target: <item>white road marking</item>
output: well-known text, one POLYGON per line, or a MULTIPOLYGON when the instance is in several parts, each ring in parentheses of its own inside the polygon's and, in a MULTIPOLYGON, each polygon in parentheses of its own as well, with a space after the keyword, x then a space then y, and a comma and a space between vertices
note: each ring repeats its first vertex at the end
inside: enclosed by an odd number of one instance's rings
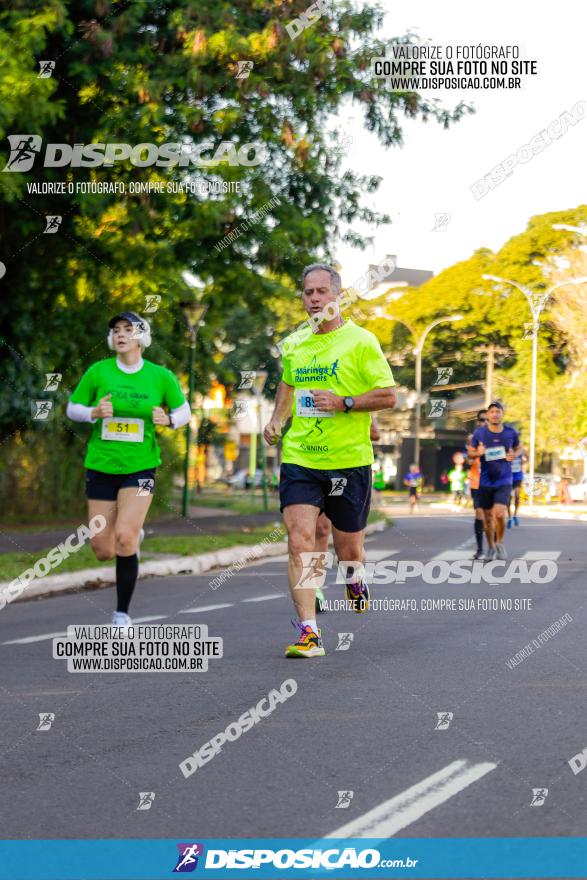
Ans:
MULTIPOLYGON (((520 559, 528 561, 549 560, 556 560, 560 555, 560 551, 538 551, 527 551, 520 555, 518 555, 512 552, 506 561, 510 561, 513 559, 520 559)), ((433 557, 431 561, 454 561, 472 559, 470 550, 456 548, 453 550, 448 550, 433 557)), ((507 553, 508 547, 506 541, 505 547, 507 553)))
POLYGON ((233 607, 234 603, 222 603, 224 604, 219 604, 204 606, 190 608, 181 610, 177 613, 183 614, 192 613, 199 613, 216 610, 220 609, 225 608, 233 607))
POLYGON ((288 562, 288 554, 277 555, 271 556, 265 559, 251 560, 251 565, 247 567, 250 569, 256 565, 262 565, 275 562, 288 562))
POLYGON ((132 617, 133 624, 138 623, 150 622, 150 621, 166 619, 170 616, 168 615, 154 615, 152 616, 148 616, 136 618, 132 617))
POLYGON ((560 551, 543 551, 539 550, 537 551, 527 551, 521 558, 529 561, 534 560, 557 560, 561 555, 560 551))
POLYGON ((286 598, 286 594, 271 594, 240 600, 244 603, 254 603, 266 601, 274 599, 282 598, 286 598))
POLYGON ((1 642, 2 645, 19 644, 27 644, 47 640, 58 637, 63 637, 67 636, 67 632, 55 632, 53 633, 45 634, 1 642))
POLYGON ((394 835, 490 772, 496 768, 497 764, 488 762, 474 764, 466 760, 457 760, 441 770, 379 805, 362 816, 346 824, 329 834, 325 838, 361 838, 386 839, 394 835))
POLYGON ((399 554, 400 550, 372 550, 370 548, 366 554, 367 562, 376 562, 381 561, 391 556, 399 554))

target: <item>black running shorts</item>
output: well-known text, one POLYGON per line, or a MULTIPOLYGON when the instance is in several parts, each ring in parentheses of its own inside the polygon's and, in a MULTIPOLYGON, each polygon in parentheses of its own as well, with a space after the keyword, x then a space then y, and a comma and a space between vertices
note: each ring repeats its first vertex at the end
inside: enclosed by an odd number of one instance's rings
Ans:
POLYGON ((127 474, 109 474, 88 468, 86 476, 86 494, 88 499, 99 500, 116 501, 119 490, 124 488, 137 487, 137 494, 145 495, 154 493, 156 468, 151 468, 127 474))
POLYGON ((477 502, 478 506, 486 510, 490 509, 496 504, 501 504, 507 507, 509 503, 512 488, 511 484, 497 487, 481 487, 478 489, 477 502))
POLYGON ((358 532, 365 528, 370 508, 371 495, 372 470, 370 465, 328 470, 314 469, 290 463, 281 464, 279 489, 281 512, 285 507, 295 504, 308 504, 317 507, 328 516, 335 528, 345 532, 358 532))

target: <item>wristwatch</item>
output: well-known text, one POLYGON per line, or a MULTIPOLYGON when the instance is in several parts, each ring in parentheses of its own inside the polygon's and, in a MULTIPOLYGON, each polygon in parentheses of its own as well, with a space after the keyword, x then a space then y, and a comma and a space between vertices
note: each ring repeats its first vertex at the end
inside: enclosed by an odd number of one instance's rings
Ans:
POLYGON ((352 410, 352 409, 354 405, 354 399, 351 397, 345 397, 343 403, 344 401, 344 405, 345 409, 344 408, 345 413, 347 413, 352 410))
POLYGON ((175 425, 173 420, 173 416, 169 413, 168 415, 169 421, 169 427, 173 429, 175 428, 175 425))

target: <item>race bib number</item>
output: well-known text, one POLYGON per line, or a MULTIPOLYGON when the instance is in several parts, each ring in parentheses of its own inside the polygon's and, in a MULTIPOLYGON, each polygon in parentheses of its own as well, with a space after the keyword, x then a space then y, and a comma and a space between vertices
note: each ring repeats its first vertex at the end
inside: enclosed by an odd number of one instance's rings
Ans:
POLYGON ((323 411, 316 406, 314 398, 310 391, 306 389, 296 388, 296 415, 306 417, 333 417, 335 413, 332 411, 323 411))
POLYGON ((522 471, 522 464, 521 460, 518 458, 512 461, 511 465, 512 473, 518 473, 522 471))
POLYGON ((505 459, 506 451, 504 446, 497 446, 486 450, 485 455, 486 461, 493 461, 505 459))
POLYGON ((103 440, 111 441, 134 442, 142 442, 144 438, 144 420, 136 418, 122 418, 110 417, 102 420, 102 429, 101 436, 103 440))

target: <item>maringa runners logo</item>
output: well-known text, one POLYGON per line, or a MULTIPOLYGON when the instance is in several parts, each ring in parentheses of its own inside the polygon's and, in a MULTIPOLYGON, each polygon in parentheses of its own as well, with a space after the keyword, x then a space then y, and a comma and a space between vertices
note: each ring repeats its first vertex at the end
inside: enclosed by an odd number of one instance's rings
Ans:
POLYGON ((303 367, 298 367, 294 369, 296 386, 303 383, 312 383, 329 377, 333 377, 338 383, 339 379, 337 372, 339 363, 338 358, 329 364, 325 365, 321 365, 317 361, 316 355, 314 355, 309 364, 303 367))
MULTIPOLYGON (((190 164, 200 167, 212 167, 224 162, 230 164, 251 167, 262 163, 262 144, 252 142, 239 145, 229 141, 222 141, 217 147, 212 141, 199 144, 167 143, 157 144, 145 142, 134 145, 123 143, 99 143, 81 144, 47 143, 43 159, 43 167, 90 167, 111 166, 115 163, 127 160, 136 167, 156 166, 163 168, 178 166, 186 167, 190 164), (203 153, 213 153, 207 158, 203 153)), ((43 144, 41 136, 30 134, 7 135, 10 147, 10 156, 2 172, 26 172, 31 170, 43 144)))

